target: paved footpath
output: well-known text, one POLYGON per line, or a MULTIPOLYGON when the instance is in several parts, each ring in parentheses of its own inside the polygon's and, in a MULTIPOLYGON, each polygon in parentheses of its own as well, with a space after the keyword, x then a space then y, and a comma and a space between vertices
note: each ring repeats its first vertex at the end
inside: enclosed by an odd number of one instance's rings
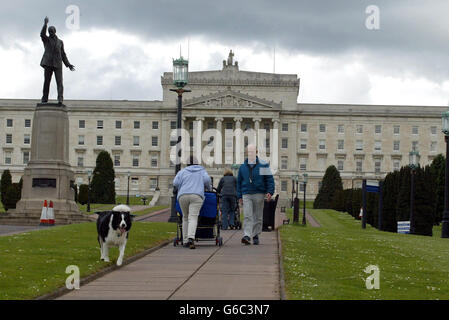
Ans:
POLYGON ((277 238, 277 232, 263 232, 260 237, 260 246, 251 245, 247 246, 241 244, 242 230, 227 230, 222 232, 224 243, 222 247, 215 246, 215 242, 207 241, 198 243, 195 250, 188 249, 181 246, 174 247, 172 243, 142 258, 89 283, 59 298, 60 299, 155 299, 162 300, 171 299, 204 300, 215 299, 219 300, 240 299, 280 299, 279 270, 279 260, 277 238))

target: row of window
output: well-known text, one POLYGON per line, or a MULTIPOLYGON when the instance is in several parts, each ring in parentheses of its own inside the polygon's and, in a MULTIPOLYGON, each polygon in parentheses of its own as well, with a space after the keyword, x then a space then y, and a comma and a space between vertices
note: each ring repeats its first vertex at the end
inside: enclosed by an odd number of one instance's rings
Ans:
MULTIPOLYGON (((31 135, 29 134, 23 134, 24 138, 23 143, 26 144, 30 144, 31 139, 31 135)), ((11 134, 6 134, 6 141, 5 139, 6 144, 12 144, 13 142, 13 135, 11 134)))
MULTIPOLYGON (((102 135, 97 135, 96 140, 97 147, 98 146, 103 146, 104 140, 102 135)), ((152 147, 157 147, 158 145, 158 136, 152 136, 151 139, 151 143, 152 147)), ((122 145, 122 141, 121 136, 115 136, 115 138, 114 142, 115 146, 120 146, 122 145)), ((133 136, 133 146, 140 146, 140 136, 133 136)), ((83 135, 79 135, 78 138, 78 145, 85 145, 85 136, 83 135)))
MULTIPOLYGON (((307 158, 301 157, 299 160, 299 167, 301 171, 307 171, 307 158)), ((283 156, 281 159, 281 169, 284 170, 288 169, 288 157, 283 156)), ((381 169, 382 161, 377 159, 374 161, 375 169, 375 173, 380 173, 381 169)), ((356 162, 356 172, 363 172, 363 160, 358 159, 356 162)), ((326 165, 326 158, 318 158, 318 166, 322 170, 324 170, 326 165)), ((393 163, 393 170, 400 170, 400 160, 394 158, 393 163)), ((337 160, 337 169, 340 171, 344 171, 344 160, 337 160)))
MULTIPOLYGON (((364 145, 364 140, 356 140, 355 147, 355 151, 363 151, 364 145)), ((379 140, 374 140, 374 151, 382 151, 382 142, 379 140)), ((326 139, 319 139, 318 150, 326 150, 326 139)), ((400 151, 400 140, 393 140, 393 151, 400 151)), ((437 141, 430 141, 430 152, 437 152, 437 141)), ((339 139, 341 140, 337 140, 337 150, 345 150, 344 144, 345 146, 344 140, 339 139)), ((307 139, 300 139, 300 149, 303 150, 307 149, 307 139)), ((282 138, 282 142, 281 144, 282 148, 288 148, 288 138, 282 138)), ((412 141, 412 149, 416 150, 418 147, 418 141, 412 141)))
MULTIPOLYGON (((382 125, 374 125, 374 134, 382 134, 382 125)), ((300 126, 300 132, 304 133, 308 132, 308 124, 302 123, 300 126)), ((342 123, 337 126, 337 133, 345 133, 345 127, 342 123)), ((356 133, 361 134, 364 132, 364 125, 356 125, 356 133)), ((393 134, 398 135, 400 134, 400 125, 393 125, 393 134)), ((415 135, 419 134, 419 126, 412 126, 411 133, 415 135)), ((437 126, 430 126, 430 132, 433 136, 437 134, 437 126)), ((319 132, 323 133, 326 132, 326 124, 319 124, 319 132)), ((283 122, 282 127, 282 131, 288 131, 288 124, 283 122)))
MULTIPOLYGON (((140 155, 136 154, 132 154, 132 166, 135 167, 139 167, 140 165, 140 155)), ((121 166, 121 158, 120 154, 114 154, 113 157, 114 166, 118 167, 121 166)), ((157 168, 158 166, 158 157, 156 156, 152 156, 150 162, 151 167, 153 168, 157 168)), ((80 167, 84 167, 84 156, 82 155, 78 155, 77 160, 77 166, 80 167)))
MULTIPOLYGON (((123 120, 116 120, 115 123, 115 128, 118 129, 122 129, 123 120)), ((79 120, 78 128, 82 129, 86 128, 86 120, 79 120)), ((133 121, 133 128, 136 129, 140 129, 141 127, 141 121, 135 120, 137 121, 133 121)), ((97 120, 97 129, 104 129, 104 121, 102 120, 97 120)), ((152 129, 159 129, 159 121, 152 121, 152 129)), ((177 125, 176 121, 171 121, 170 123, 171 129, 176 129, 177 125)))
MULTIPOLYGON (((137 187, 140 185, 140 181, 141 181, 145 178, 140 179, 139 177, 130 177, 130 186, 133 187, 137 187)), ((150 178, 149 181, 149 188, 151 189, 155 189, 158 185, 158 179, 156 178, 150 178)), ((78 185, 79 186, 82 184, 87 184, 88 182, 81 177, 80 177, 76 179, 77 186, 78 185)), ((120 189, 120 178, 116 178, 114 181, 115 183, 115 187, 116 189, 120 189)), ((124 186, 127 186, 127 178, 126 178, 124 186)))
MULTIPOLYGON (((6 119, 6 127, 13 127, 14 121, 14 119, 6 119)), ((31 119, 24 119, 24 127, 26 128, 30 128, 31 126, 31 119)))
MULTIPOLYGON (((11 165, 12 163, 12 158, 13 154, 12 151, 5 151, 4 154, 4 161, 5 165, 11 165)), ((30 151, 23 151, 22 154, 22 162, 24 165, 28 164, 28 163, 30 159, 30 151)))

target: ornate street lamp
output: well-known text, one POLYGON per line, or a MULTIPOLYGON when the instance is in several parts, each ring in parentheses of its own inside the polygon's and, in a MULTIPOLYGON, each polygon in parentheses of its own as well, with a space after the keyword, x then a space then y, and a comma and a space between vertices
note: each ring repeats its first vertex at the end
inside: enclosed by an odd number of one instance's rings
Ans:
POLYGON ((88 170, 87 172, 88 178, 88 195, 87 208, 87 212, 90 212, 90 196, 91 182, 92 170, 88 170))
POLYGON ((420 157, 419 152, 415 150, 415 148, 413 148, 413 149, 409 154, 409 166, 411 170, 411 181, 410 202, 410 234, 414 234, 415 230, 414 211, 414 201, 415 187, 414 182, 415 170, 419 167, 419 163, 420 157))
POLYGON ((237 179, 237 176, 240 165, 236 164, 232 164, 231 166, 232 172, 233 170, 233 174, 237 179))
POLYGON ((303 217, 302 224, 305 225, 306 225, 306 188, 308 180, 308 174, 306 173, 304 173, 303 176, 304 193, 303 210, 303 217))
MULTIPOLYGON (((179 59, 173 59, 173 84, 178 88, 169 90, 178 93, 177 118, 177 134, 176 155, 175 176, 180 171, 181 167, 181 153, 180 144, 181 140, 182 102, 182 94, 185 92, 191 92, 191 90, 183 89, 188 83, 188 60, 183 59, 181 55, 179 59)), ((177 222, 176 207, 176 197, 177 191, 175 187, 173 187, 173 193, 171 201, 171 214, 168 222, 177 222)))
POLYGON ((444 209, 442 221, 442 233, 441 238, 449 238, 449 203, 448 205, 449 197, 449 111, 447 111, 442 114, 442 132, 445 134, 446 150, 445 177, 445 182, 444 205, 444 209))
POLYGON ((130 171, 128 171, 127 174, 127 197, 126 204, 129 205, 129 192, 130 176, 130 171))
POLYGON ((295 183, 296 181, 296 191, 294 200, 293 211, 293 222, 299 222, 299 204, 298 193, 299 189, 298 187, 299 179, 299 175, 297 174, 293 175, 292 174, 292 179, 295 183))

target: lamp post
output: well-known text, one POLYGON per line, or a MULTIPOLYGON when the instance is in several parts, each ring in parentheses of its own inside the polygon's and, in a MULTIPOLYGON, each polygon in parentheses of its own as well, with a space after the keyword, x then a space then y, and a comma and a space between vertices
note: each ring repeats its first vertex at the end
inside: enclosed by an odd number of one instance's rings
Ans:
POLYGON ((294 200, 295 186, 295 182, 293 178, 293 175, 292 178, 292 189, 291 202, 291 206, 293 209, 294 205, 294 200))
MULTIPOLYGON (((182 102, 182 94, 185 92, 191 92, 191 90, 184 89, 188 82, 188 60, 184 60, 182 56, 179 59, 173 60, 173 84, 178 88, 169 90, 178 93, 177 116, 177 136, 176 155, 175 176, 180 171, 181 167, 181 151, 180 144, 181 140, 182 102)), ((176 205, 176 197, 177 191, 175 187, 173 187, 173 193, 171 201, 171 214, 168 222, 177 222, 176 205)))
POLYGON ((446 149, 445 173, 444 210, 442 220, 442 231, 441 238, 449 238, 449 207, 448 203, 449 199, 449 111, 447 111, 442 114, 442 131, 445 135, 446 149))
POLYGON ((292 179, 295 183, 296 181, 296 191, 294 200, 293 211, 293 222, 299 222, 299 208, 298 189, 299 175, 297 174, 293 175, 292 174, 292 179))
POLYGON ((88 195, 87 208, 87 212, 90 212, 90 191, 91 187, 90 186, 91 182, 92 170, 88 170, 87 172, 88 178, 88 195))
POLYGON ((237 164, 233 164, 232 163, 231 168, 233 172, 234 177, 238 178, 237 177, 238 171, 240 166, 237 164))
POLYGON ((306 225, 306 187, 308 179, 308 174, 306 173, 304 173, 303 176, 304 193, 303 210, 303 217, 302 224, 305 225, 306 225))
POLYGON ((130 171, 128 171, 127 174, 127 197, 126 204, 129 205, 129 192, 130 176, 130 171))
POLYGON ((411 181, 410 202, 410 234, 414 234, 415 230, 414 211, 414 198, 415 188, 414 181, 415 171, 418 167, 419 165, 419 161, 420 157, 419 152, 414 149, 409 153, 409 166, 411 170, 411 181))

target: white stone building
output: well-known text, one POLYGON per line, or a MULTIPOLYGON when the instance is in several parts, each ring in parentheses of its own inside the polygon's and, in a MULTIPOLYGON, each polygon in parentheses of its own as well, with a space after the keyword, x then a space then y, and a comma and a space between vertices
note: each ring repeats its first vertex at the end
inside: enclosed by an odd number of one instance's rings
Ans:
MULTIPOLYGON (((313 199, 317 193, 326 168, 334 164, 340 172, 345 187, 360 186, 362 178, 378 179, 408 163, 408 154, 414 146, 420 151, 422 165, 429 164, 436 155, 445 151, 444 136, 441 132, 441 113, 448 108, 441 106, 416 106, 313 104, 298 103, 297 99, 300 88, 300 80, 296 74, 277 74, 240 71, 237 63, 230 58, 223 62, 222 70, 189 73, 189 84, 186 88, 192 91, 183 95, 183 127, 193 135, 193 128, 200 124, 203 131, 212 128, 223 131, 222 144, 226 145, 224 129, 278 129, 278 151, 269 156, 277 156, 278 169, 275 175, 276 192, 280 194, 281 203, 287 204, 291 197, 292 175, 306 173, 310 176, 307 188, 307 198, 313 199)), ((143 101, 69 100, 65 101, 69 111, 70 131, 70 161, 74 171, 77 184, 87 183, 87 170, 94 168, 97 154, 103 149, 109 152, 115 165, 117 194, 126 194, 128 177, 130 171, 130 194, 151 195, 157 186, 161 189, 162 201, 168 203, 175 167, 170 161, 170 149, 176 141, 170 142, 170 132, 176 128, 176 115, 177 95, 168 89, 172 88, 172 72, 165 72, 161 78, 163 101, 143 101)), ((13 176, 13 181, 18 181, 30 157, 31 129, 34 110, 37 100, 16 99, 12 100, 2 99, 0 103, 0 170, 9 169, 13 176)), ((235 158, 229 159, 223 154, 224 165, 205 166, 209 173, 214 179, 216 186, 224 168, 235 162, 235 158)))

